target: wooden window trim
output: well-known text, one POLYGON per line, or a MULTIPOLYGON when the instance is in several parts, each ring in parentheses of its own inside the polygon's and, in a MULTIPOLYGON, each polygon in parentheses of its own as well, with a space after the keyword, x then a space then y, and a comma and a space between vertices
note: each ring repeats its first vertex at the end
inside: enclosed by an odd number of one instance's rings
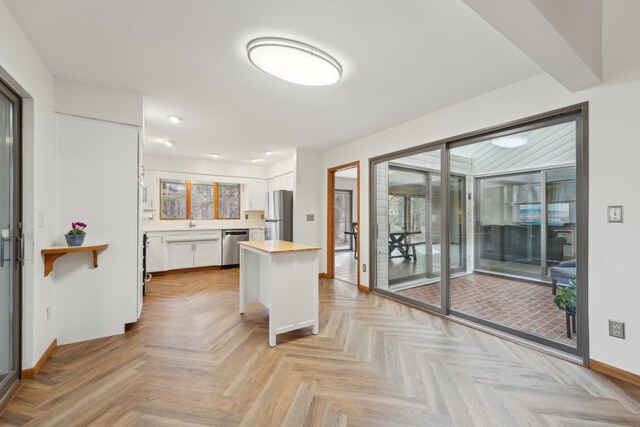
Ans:
POLYGON ((185 220, 189 219, 190 209, 190 180, 177 180, 165 179, 159 178, 159 205, 158 207, 160 220, 185 220), (162 202, 163 198, 162 189, 162 185, 163 181, 167 182, 171 182, 175 183, 184 181, 185 185, 186 197, 186 218, 164 218, 162 215, 162 202))
POLYGON ((237 183, 235 184, 238 188, 238 198, 239 216, 235 218, 219 218, 219 200, 218 196, 219 190, 218 188, 220 184, 216 181, 214 189, 214 195, 215 199, 214 208, 215 219, 223 221, 226 220, 240 220, 242 215, 241 196, 241 184, 237 183))
MULTIPOLYGON (((191 192, 192 180, 172 180, 168 179, 164 180, 160 177, 159 182, 159 198, 160 202, 158 207, 160 220, 174 220, 178 221, 183 220, 190 220, 191 216, 191 204, 192 196, 191 192), (186 200, 186 218, 164 218, 162 215, 162 181, 171 182, 185 182, 186 200)), ((239 216, 234 218, 219 218, 219 182, 213 182, 214 192, 214 202, 213 217, 209 220, 240 220, 242 215, 242 209, 241 184, 232 184, 238 187, 238 198, 239 216)))

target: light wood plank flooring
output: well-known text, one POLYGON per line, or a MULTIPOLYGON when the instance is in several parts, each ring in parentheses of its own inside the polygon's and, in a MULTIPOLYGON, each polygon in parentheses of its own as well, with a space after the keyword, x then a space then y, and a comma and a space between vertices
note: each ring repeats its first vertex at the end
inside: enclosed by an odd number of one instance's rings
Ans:
POLYGON ((238 315, 238 269, 171 274, 152 279, 141 321, 124 335, 59 347, 35 379, 25 381, 22 389, 0 417, 0 425, 153 425, 223 425, 356 425, 369 426, 407 425, 426 426, 451 425, 465 426, 570 425, 640 425, 640 390, 580 367, 372 294, 359 293, 356 287, 339 281, 323 280, 321 287, 321 328, 319 336, 303 330, 281 336, 275 349, 267 345, 267 311, 259 305, 250 305, 245 316, 238 315))

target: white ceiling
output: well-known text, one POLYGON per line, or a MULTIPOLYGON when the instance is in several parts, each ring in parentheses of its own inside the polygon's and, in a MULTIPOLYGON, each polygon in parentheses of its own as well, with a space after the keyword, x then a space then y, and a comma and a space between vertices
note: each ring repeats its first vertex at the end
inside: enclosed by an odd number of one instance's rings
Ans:
POLYGON ((207 152, 223 153, 221 160, 245 161, 250 157, 261 157, 267 165, 292 154, 294 147, 324 148, 347 142, 539 73, 541 69, 459 0, 349 0, 301 1, 199 0, 4 0, 50 68, 58 76, 145 95, 146 153, 205 158, 207 152), (280 81, 254 68, 246 58, 245 46, 250 39, 266 36, 291 38, 314 45, 335 57, 344 67, 343 79, 336 85, 327 87, 303 87, 280 81), (172 125, 165 119, 169 113, 185 117, 182 125, 172 125), (164 139, 176 140, 176 146, 168 149, 158 142, 164 139), (263 151, 275 150, 274 155, 264 159, 263 151))

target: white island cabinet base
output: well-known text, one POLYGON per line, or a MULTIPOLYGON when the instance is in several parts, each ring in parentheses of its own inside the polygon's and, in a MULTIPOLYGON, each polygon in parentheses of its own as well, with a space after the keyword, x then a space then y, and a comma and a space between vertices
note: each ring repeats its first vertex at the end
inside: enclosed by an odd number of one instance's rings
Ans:
POLYGON ((244 315, 246 303, 259 302, 269 310, 269 345, 273 348, 276 344, 276 335, 301 328, 312 326, 313 335, 319 332, 318 310, 319 306, 318 272, 319 266, 319 249, 287 242, 271 241, 262 242, 241 242, 240 247, 240 313, 244 315))

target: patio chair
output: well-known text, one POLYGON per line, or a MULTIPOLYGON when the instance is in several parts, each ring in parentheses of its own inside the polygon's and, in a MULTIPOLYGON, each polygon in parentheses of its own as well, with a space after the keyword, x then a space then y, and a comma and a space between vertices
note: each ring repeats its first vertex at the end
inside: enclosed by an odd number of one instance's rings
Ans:
POLYGON ((575 279, 576 277, 576 259, 568 261, 561 262, 557 265, 550 268, 550 273, 552 284, 552 294, 556 295, 558 287, 566 287, 570 286, 570 280, 575 279))

